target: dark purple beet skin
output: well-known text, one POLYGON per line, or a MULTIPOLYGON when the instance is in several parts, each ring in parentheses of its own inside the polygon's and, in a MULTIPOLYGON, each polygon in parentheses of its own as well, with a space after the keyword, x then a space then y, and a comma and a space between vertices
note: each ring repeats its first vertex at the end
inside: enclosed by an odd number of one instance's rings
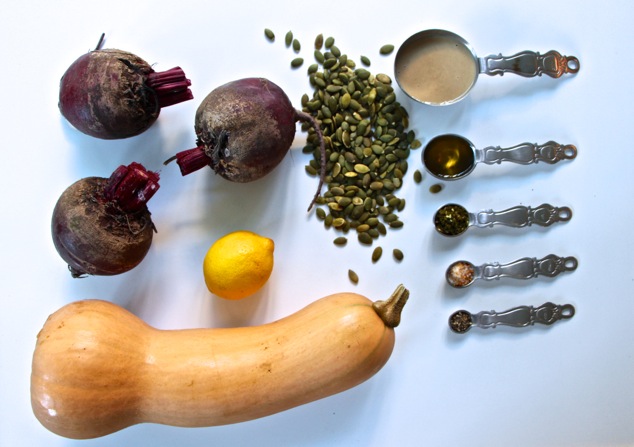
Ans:
POLYGON ((116 275, 130 270, 139 264, 149 251, 155 229, 146 203, 158 189, 159 174, 147 170, 139 163, 133 163, 128 166, 121 166, 108 178, 90 177, 79 180, 66 189, 59 198, 53 212, 51 227, 54 245, 59 254, 67 264, 73 277, 81 277, 87 275, 116 275))
POLYGON ((320 193, 325 175, 325 146, 319 125, 312 116, 295 109, 288 97, 278 85, 264 78, 246 78, 227 83, 213 90, 202 102, 197 110, 195 118, 195 129, 198 147, 180 152, 165 162, 176 160, 183 175, 187 175, 208 165, 218 174, 230 181, 244 183, 256 180, 271 172, 284 158, 291 146, 295 135, 297 121, 308 122, 314 127, 320 140, 320 147, 322 155, 322 169, 318 190, 309 208, 313 205, 320 193))
POLYGON ((67 70, 60 80, 59 108, 62 114, 75 128, 88 135, 103 139, 120 139, 135 136, 145 131, 157 120, 161 108, 194 98, 189 87, 191 83, 179 67, 163 72, 155 72, 147 62, 132 53, 114 49, 97 49, 79 57, 67 70))

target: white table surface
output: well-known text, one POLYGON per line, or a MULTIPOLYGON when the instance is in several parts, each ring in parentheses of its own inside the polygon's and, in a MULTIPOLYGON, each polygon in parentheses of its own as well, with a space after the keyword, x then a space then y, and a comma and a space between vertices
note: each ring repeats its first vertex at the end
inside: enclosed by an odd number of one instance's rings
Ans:
POLYGON ((634 11, 631 1, 423 1, 305 2, 274 0, 265 2, 113 1, 108 2, 28 1, 5 5, 0 21, 3 149, 1 258, 0 369, 0 446, 247 446, 439 446, 467 444, 473 446, 634 446, 634 346, 629 328, 634 309, 631 225, 634 153, 631 24, 634 11), (411 125, 424 143, 437 134, 451 132, 466 136, 478 147, 553 140, 578 146, 577 159, 554 166, 479 166, 468 179, 446 184, 441 194, 430 194, 431 176, 418 186, 411 177, 421 167, 420 150, 412 153, 409 172, 399 195, 408 201, 401 217, 406 226, 379 240, 386 254, 376 265, 370 261, 371 250, 352 241, 343 250, 330 243, 338 235, 304 212, 317 183, 303 171, 309 158, 301 152, 305 136, 299 128, 292 149, 278 169, 257 183, 235 186, 207 170, 182 178, 175 165, 164 167, 160 163, 177 151, 194 146, 193 115, 200 100, 214 87, 240 77, 261 76, 280 84, 295 104, 310 90, 304 68, 294 72, 288 65, 294 54, 283 46, 283 36, 289 28, 303 44, 302 55, 310 62, 313 39, 319 32, 336 37, 338 46, 355 61, 362 53, 372 58, 371 72, 393 74, 393 56, 379 57, 378 48, 385 43, 399 44, 412 34, 426 28, 445 28, 468 39, 479 55, 554 50, 580 58, 581 72, 563 79, 481 76, 468 99, 451 107, 433 108, 414 103, 399 91, 399 99, 411 114, 411 125), (386 297, 399 282, 411 289, 391 359, 377 375, 355 389, 263 419, 224 427, 188 429, 147 424, 132 427, 103 438, 81 442, 58 437, 41 426, 31 412, 29 392, 30 363, 36 335, 48 315, 67 303, 84 298, 102 298, 124 306, 152 325, 163 329, 255 325, 281 318, 328 294, 351 290, 375 299, 386 297), (135 270, 117 277, 72 280, 50 241, 50 215, 58 196, 70 183, 85 176, 108 176, 115 167, 133 160, 161 172, 161 189, 149 204, 158 232, 147 259, 135 270), (72 61, 95 46, 101 32, 107 33, 106 46, 133 52, 164 70, 180 64, 192 80, 195 100, 163 110, 158 123, 143 135, 122 141, 100 141, 78 133, 63 120, 57 108, 58 80, 72 61), (229 303, 207 293, 201 274, 202 257, 214 239, 236 229, 248 229, 275 239, 275 271, 263 290, 247 300, 229 303), (572 207, 572 221, 545 229, 472 231, 451 241, 436 234, 431 223, 434 210, 451 200, 474 210, 546 203, 572 207), (579 258, 579 268, 572 274, 526 282, 501 281, 458 292, 444 284, 444 270, 455 259, 507 262, 525 256, 541 257, 551 253, 579 258), (575 318, 546 328, 473 330, 463 337, 450 333, 446 320, 453 310, 504 310, 517 305, 538 305, 547 301, 576 306, 575 318), (390 256, 392 248, 402 248, 406 258, 398 265, 390 256), (266 26, 277 32, 277 43, 270 44, 262 33, 266 26), (347 269, 355 269, 361 279, 357 287, 348 282, 347 269))

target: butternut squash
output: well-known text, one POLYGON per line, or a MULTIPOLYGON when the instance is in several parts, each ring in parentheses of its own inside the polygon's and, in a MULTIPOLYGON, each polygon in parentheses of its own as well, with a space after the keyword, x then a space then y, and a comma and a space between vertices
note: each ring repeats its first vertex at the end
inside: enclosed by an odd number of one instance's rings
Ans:
POLYGON ((211 426, 236 423, 266 416, 344 391, 370 378, 383 367, 391 355, 395 340, 394 331, 409 293, 401 284, 388 300, 373 302, 358 293, 339 293, 322 298, 293 314, 272 323, 251 327, 210 329, 160 330, 150 326, 120 306, 101 300, 83 300, 66 305, 50 316, 38 335, 32 363, 31 398, 34 414, 45 427, 61 436, 80 439, 100 437, 138 423, 148 422, 187 427, 211 426))

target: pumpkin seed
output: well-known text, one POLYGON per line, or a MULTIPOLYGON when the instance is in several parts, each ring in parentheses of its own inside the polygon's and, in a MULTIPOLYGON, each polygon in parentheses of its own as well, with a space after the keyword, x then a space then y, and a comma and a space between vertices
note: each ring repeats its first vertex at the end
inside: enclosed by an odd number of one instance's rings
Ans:
POLYGON ((335 39, 332 37, 328 37, 325 41, 325 48, 329 49, 334 45, 335 39))
POLYGON ((423 178, 421 171, 417 170, 414 173, 414 181, 418 184, 422 182, 422 176, 423 178))
POLYGON ((334 244, 340 246, 345 245, 347 242, 347 238, 342 236, 335 238, 333 241, 334 244))
POLYGON ((293 39, 292 44, 294 52, 299 53, 301 49, 301 45, 299 41, 297 39, 293 39))
POLYGON ((293 35, 292 31, 288 31, 285 36, 285 43, 286 47, 290 47, 293 41, 293 35))
POLYGON ((267 28, 265 28, 264 31, 264 33, 267 39, 272 42, 275 40, 275 35, 273 31, 267 28))
POLYGON ((439 193, 443 188, 442 184, 434 184, 429 187, 429 191, 433 194, 439 193))
POLYGON ((291 61, 291 67, 294 68, 298 68, 303 64, 304 60, 303 58, 299 57, 294 59, 291 61))
POLYGON ((323 46, 324 40, 323 34, 318 34, 315 40, 314 46, 316 50, 321 50, 322 46, 323 46))
POLYGON ((379 246, 378 246, 373 250, 372 257, 372 262, 376 263, 381 257, 382 255, 382 248, 379 246))
POLYGON ((403 260, 404 256, 403 252, 399 249, 393 249, 393 255, 396 260, 401 261, 403 260))
POLYGON ((357 284, 359 280, 357 273, 350 269, 348 271, 348 276, 351 282, 352 282, 355 284, 357 284))
POLYGON ((361 63, 366 66, 369 67, 371 64, 371 62, 369 58, 365 56, 361 56, 360 59, 361 63))
POLYGON ((325 58, 323 54, 320 50, 315 50, 314 52, 314 56, 317 62, 321 64, 323 64, 325 60, 325 58))
POLYGON ((394 45, 390 44, 386 44, 381 47, 379 51, 381 55, 388 55, 392 53, 394 49, 394 45))
POLYGON ((367 245, 371 245, 373 241, 372 237, 367 233, 365 232, 363 232, 358 234, 358 239, 361 244, 367 245))
POLYGON ((320 220, 324 220, 326 217, 326 213, 324 209, 322 208, 316 208, 316 215, 320 220))
POLYGON ((376 75, 376 79, 380 82, 384 84, 391 84, 392 82, 391 78, 387 75, 382 73, 376 75))

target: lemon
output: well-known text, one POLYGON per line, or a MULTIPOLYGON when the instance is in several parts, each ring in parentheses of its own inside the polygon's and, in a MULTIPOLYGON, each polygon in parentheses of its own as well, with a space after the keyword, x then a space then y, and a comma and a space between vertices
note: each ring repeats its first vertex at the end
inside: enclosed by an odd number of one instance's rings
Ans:
POLYGON ((274 241, 266 237, 261 236, 253 232, 241 230, 230 233, 217 240, 209 249, 204 259, 203 266, 203 271, 205 282, 209 291, 218 296, 226 299, 239 300, 255 293, 267 282, 272 272, 274 261, 274 241))

